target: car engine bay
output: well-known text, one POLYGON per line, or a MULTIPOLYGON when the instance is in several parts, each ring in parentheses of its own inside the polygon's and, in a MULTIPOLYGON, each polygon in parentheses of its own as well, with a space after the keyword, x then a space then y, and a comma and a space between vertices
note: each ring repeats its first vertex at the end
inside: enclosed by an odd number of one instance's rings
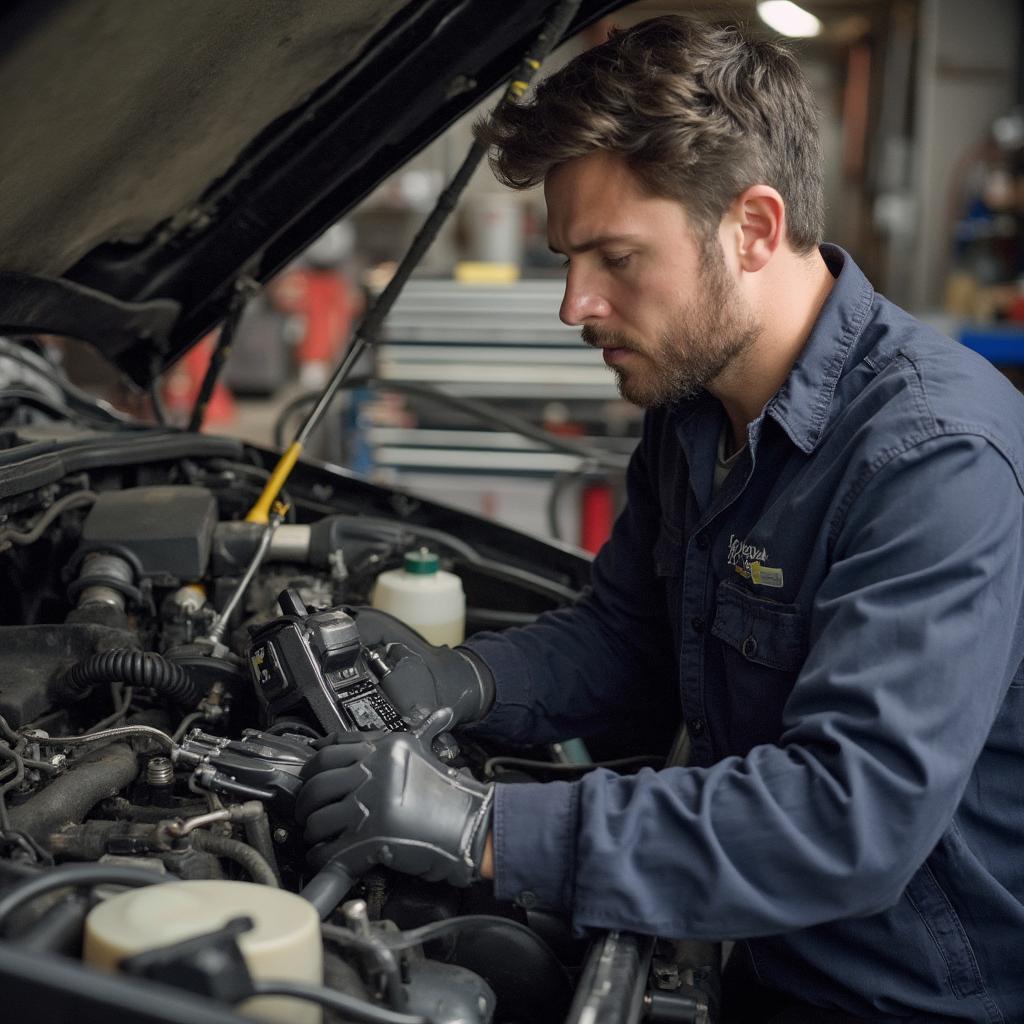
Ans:
MULTIPOLYGON (((273 889, 290 897, 311 883, 292 810, 303 767, 317 739, 337 729, 409 729, 377 686, 392 654, 360 641, 358 617, 380 572, 400 564, 406 550, 428 546, 463 580, 469 632, 531 621, 539 612, 570 602, 586 585, 587 561, 542 543, 526 557, 496 557, 455 532, 424 524, 427 514, 416 499, 344 477, 338 470, 304 466, 289 486, 286 513, 269 527, 244 521, 245 510, 267 474, 257 450, 220 439, 192 436, 197 455, 160 459, 160 430, 141 457, 129 453, 147 434, 61 436, 24 427, 8 433, 6 484, 0 487, 0 560, 8 585, 0 602, 0 936, 27 949, 103 964, 85 920, 106 890, 47 889, 47 897, 11 903, 24 879, 97 868, 197 885, 202 908, 222 888, 273 889), (541 548, 560 565, 535 569, 541 548), (371 490, 379 513, 366 515, 371 490), (346 505, 337 495, 361 489, 346 505)), ((360 879, 341 909, 331 914, 352 879, 321 897, 323 982, 350 1002, 348 1013, 328 1009, 333 1020, 564 1021, 588 944, 551 915, 496 901, 487 885, 461 890, 377 869, 360 879)), ((209 932, 207 945, 177 941, 181 927, 146 911, 145 949, 131 948, 137 973, 218 998, 222 984, 204 975, 204 957, 264 923, 244 917, 209 932), (178 950, 182 955, 152 966, 153 950, 178 950)), ((502 772, 502 754, 446 735, 433 749, 450 768, 488 779, 502 772)), ((276 997, 288 1019, 304 1019, 310 1005, 276 997)), ((166 887, 156 885, 120 894, 139 899, 166 887)), ((174 904, 197 897, 181 888, 174 904)), ((276 999, 264 996, 269 1020, 276 999)))

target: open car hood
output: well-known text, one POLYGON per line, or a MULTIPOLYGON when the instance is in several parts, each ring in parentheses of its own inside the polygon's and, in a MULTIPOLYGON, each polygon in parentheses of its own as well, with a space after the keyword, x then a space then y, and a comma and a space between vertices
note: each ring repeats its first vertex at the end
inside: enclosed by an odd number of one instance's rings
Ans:
MULTIPOLYGON (((378 184, 508 76, 554 6, 551 0, 345 0, 297 4, 286 0, 245 4, 187 0, 138 4, 132 0, 15 0, 0 13, 0 136, 0 332, 69 334, 90 342, 136 382, 144 386, 224 316, 239 278, 265 281, 378 184)), ((622 0, 584 0, 569 35, 617 6, 622 0)))

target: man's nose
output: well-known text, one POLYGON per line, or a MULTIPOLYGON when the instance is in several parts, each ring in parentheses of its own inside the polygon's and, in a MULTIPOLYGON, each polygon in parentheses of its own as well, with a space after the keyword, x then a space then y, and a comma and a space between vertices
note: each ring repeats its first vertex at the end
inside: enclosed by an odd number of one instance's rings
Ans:
POLYGON ((605 319, 610 314, 610 305, 598 289, 580 275, 574 275, 571 270, 566 280, 565 290, 559 313, 560 320, 568 326, 580 326, 592 321, 605 319))

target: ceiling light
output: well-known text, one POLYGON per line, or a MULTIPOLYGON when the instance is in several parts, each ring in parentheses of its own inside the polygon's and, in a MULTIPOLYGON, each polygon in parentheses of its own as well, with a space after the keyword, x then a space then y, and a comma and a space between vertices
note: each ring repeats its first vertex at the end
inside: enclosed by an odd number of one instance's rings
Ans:
POLYGON ((819 35, 822 30, 822 22, 815 16, 789 0, 761 0, 757 5, 757 11, 762 20, 777 32, 790 37, 811 37, 819 35))

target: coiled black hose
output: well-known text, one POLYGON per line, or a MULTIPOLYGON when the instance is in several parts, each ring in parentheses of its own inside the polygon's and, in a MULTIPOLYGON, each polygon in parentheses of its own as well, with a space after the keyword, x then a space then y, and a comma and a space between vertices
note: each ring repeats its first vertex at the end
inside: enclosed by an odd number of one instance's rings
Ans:
POLYGON ((156 653, 129 649, 114 649, 93 655, 71 667, 61 680, 63 695, 75 700, 84 696, 93 686, 117 680, 136 686, 149 687, 179 704, 195 707, 202 695, 201 689, 181 666, 156 653))

